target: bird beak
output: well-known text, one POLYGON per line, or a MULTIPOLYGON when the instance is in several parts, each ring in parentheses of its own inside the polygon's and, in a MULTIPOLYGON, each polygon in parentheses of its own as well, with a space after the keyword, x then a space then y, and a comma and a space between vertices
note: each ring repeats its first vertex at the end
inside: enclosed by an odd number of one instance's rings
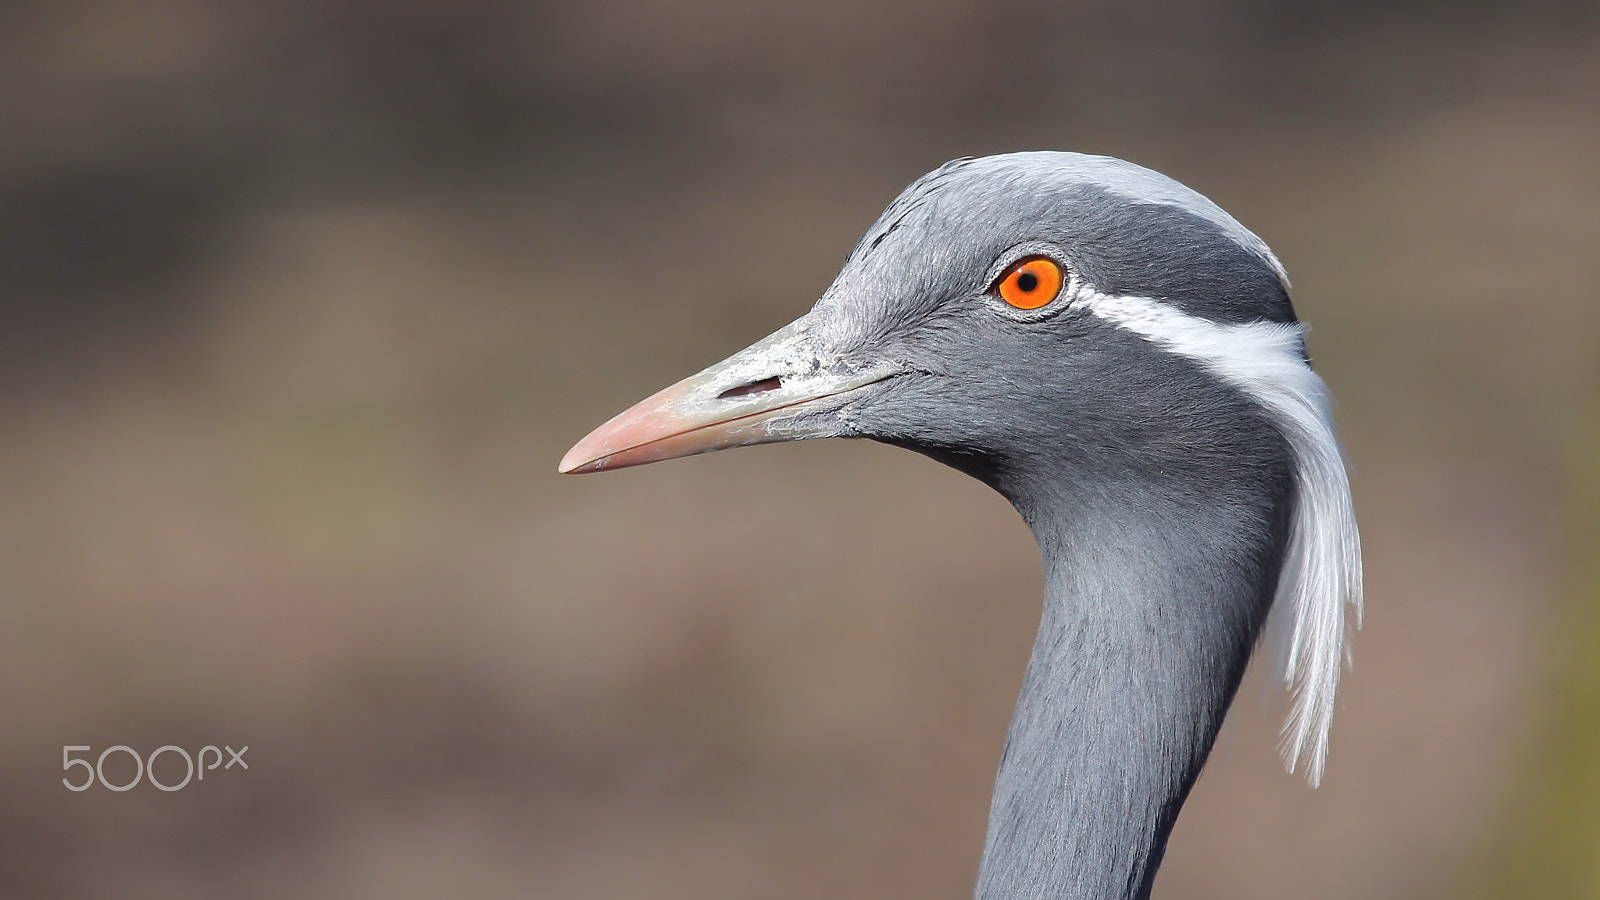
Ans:
POLYGON ((572 447, 558 465, 558 472, 577 474, 631 466, 740 446, 845 435, 849 427, 835 413, 848 403, 852 392, 896 374, 886 368, 860 369, 818 349, 804 317, 734 356, 651 396, 606 422, 572 447))

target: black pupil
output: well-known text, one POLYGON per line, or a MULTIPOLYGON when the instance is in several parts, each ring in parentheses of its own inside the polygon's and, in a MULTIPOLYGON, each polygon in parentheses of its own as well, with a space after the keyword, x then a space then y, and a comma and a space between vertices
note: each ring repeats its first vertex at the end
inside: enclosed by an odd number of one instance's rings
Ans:
POLYGON ((1017 284, 1018 288, 1025 293, 1030 293, 1037 289, 1039 285, 1039 280, 1037 276, 1030 272, 1023 272, 1018 275, 1017 284))

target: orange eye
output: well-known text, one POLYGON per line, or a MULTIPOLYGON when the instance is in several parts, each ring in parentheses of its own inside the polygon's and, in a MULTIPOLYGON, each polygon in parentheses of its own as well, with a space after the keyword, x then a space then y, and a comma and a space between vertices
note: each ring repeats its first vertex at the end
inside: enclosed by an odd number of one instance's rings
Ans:
POLYGON ((1043 257, 1032 257, 1018 262, 1007 270, 998 282, 998 291, 1002 299, 1011 306, 1026 310, 1038 309, 1054 300, 1059 293, 1063 282, 1063 269, 1053 260, 1043 257))

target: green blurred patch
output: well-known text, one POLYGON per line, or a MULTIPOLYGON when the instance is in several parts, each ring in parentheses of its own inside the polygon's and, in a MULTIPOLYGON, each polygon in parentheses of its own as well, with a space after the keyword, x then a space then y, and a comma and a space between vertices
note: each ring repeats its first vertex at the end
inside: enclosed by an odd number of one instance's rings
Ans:
POLYGON ((1546 733, 1534 754, 1524 793, 1517 800, 1500 856, 1495 859, 1483 896, 1494 898, 1600 898, 1600 390, 1592 378, 1574 433, 1570 462, 1571 541, 1570 558, 1574 561, 1571 601, 1555 636, 1546 733))

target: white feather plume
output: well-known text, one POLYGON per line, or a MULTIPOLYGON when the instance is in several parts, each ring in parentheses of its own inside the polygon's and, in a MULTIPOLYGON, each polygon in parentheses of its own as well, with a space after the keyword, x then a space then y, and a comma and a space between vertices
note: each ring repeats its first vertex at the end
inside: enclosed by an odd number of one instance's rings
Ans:
POLYGON ((1293 704, 1282 731, 1281 750, 1291 773, 1303 765, 1308 781, 1315 787, 1323 776, 1341 666, 1349 660, 1346 620, 1347 606, 1358 628, 1362 611, 1362 566, 1359 535, 1343 455, 1336 435, 1327 387, 1306 361, 1301 326, 1278 323, 1221 324, 1187 314, 1158 300, 1103 294, 1083 286, 1073 300, 1097 316, 1196 361, 1261 404, 1287 440, 1295 460, 1296 495, 1289 542, 1269 624, 1270 636, 1282 665, 1282 677, 1293 704))

